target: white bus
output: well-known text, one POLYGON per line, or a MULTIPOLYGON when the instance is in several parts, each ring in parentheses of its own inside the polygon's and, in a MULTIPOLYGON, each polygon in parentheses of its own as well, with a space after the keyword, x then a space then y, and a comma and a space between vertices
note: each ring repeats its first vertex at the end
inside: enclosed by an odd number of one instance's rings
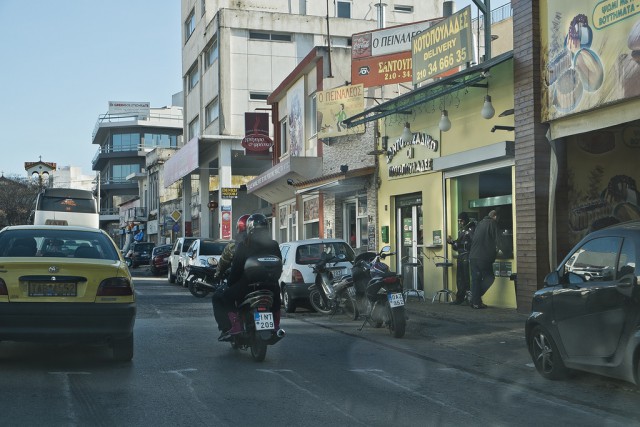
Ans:
POLYGON ((46 188, 36 197, 34 208, 31 214, 33 224, 38 225, 72 225, 85 226, 95 228, 99 228, 99 216, 97 200, 92 191, 88 190, 61 188, 46 188))

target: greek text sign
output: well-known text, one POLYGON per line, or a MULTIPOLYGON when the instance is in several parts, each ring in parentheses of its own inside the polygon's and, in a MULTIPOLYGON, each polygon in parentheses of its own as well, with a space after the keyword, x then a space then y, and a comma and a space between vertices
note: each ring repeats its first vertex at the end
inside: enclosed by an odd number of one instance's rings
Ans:
POLYGON ((454 68, 475 60, 471 24, 471 7, 467 6, 459 12, 436 25, 414 36, 412 40, 413 84, 415 85, 432 77, 454 68))

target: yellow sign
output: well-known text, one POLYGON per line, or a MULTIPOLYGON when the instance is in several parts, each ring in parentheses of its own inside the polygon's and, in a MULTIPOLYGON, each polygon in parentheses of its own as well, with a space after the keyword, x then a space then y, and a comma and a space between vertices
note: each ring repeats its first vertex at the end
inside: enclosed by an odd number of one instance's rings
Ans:
POLYGON ((177 210, 174 210, 170 215, 171 218, 176 222, 180 219, 181 215, 181 212, 177 210))
POLYGON ((468 6, 436 25, 425 30, 412 38, 412 50, 413 84, 415 85, 432 77, 447 71, 455 67, 474 61, 474 54, 471 24, 471 8, 468 6))
POLYGON ((364 133, 365 129, 364 124, 349 128, 343 122, 346 118, 362 112, 364 109, 364 89, 362 84, 358 84, 331 89, 317 93, 318 134, 318 138, 322 139, 353 134, 364 133))
POLYGON ((236 187, 222 187, 221 190, 221 198, 224 199, 230 199, 237 198, 238 196, 238 188, 236 187))

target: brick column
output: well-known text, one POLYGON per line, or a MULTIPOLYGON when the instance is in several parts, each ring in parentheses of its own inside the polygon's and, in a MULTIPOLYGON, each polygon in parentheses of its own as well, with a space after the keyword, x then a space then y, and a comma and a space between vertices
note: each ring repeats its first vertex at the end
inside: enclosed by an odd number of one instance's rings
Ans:
POLYGON ((541 85, 542 77, 540 69, 541 57, 539 0, 512 0, 514 45, 514 85, 516 185, 515 192, 517 225, 515 232, 517 248, 517 310, 524 313, 529 312, 533 294, 549 271, 548 226, 549 169, 550 146, 545 136, 548 126, 541 123, 541 85))

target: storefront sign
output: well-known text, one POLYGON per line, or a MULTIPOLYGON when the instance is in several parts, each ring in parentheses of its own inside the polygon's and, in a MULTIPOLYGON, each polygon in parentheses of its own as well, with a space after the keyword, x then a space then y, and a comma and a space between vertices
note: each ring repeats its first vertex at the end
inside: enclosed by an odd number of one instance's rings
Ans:
POLYGON ((360 125, 348 129, 343 122, 346 118, 361 113, 364 109, 364 89, 362 84, 341 87, 319 92, 317 94, 318 128, 318 138, 322 139, 353 134, 364 133, 365 125, 360 125))
POLYGON ((435 25, 440 19, 390 27, 356 34, 352 35, 352 55, 351 80, 352 84, 361 84, 365 87, 378 86, 412 81, 411 39, 415 35, 435 25))
MULTIPOLYGON (((417 131, 413 136, 412 140, 405 142, 402 138, 398 138, 395 143, 388 148, 386 153, 387 159, 387 164, 391 163, 398 153, 404 153, 407 159, 411 159, 417 155, 413 149, 414 146, 425 146, 429 151, 437 152, 439 148, 439 142, 428 135, 417 131)), ((415 161, 394 165, 390 165, 388 168, 389 177, 398 177, 427 172, 433 170, 433 158, 428 157, 415 161)))
POLYGON ((260 154, 265 153, 273 146, 273 142, 269 136, 269 113, 255 113, 245 112, 245 136, 242 141, 241 145, 247 150, 247 154, 256 153, 260 154))
POLYGON ((222 187, 221 190, 221 198, 224 199, 233 199, 238 197, 238 191, 239 189, 235 187, 222 187))
POLYGON ((548 0, 540 2, 540 10, 543 84, 542 121, 550 121, 570 115, 587 111, 623 100, 640 96, 640 8, 637 2, 629 0, 566 0, 561 2, 548 0))
POLYGON ((453 68, 475 61, 471 23, 471 7, 468 6, 434 26, 416 35, 412 39, 413 83, 415 85, 453 68))

